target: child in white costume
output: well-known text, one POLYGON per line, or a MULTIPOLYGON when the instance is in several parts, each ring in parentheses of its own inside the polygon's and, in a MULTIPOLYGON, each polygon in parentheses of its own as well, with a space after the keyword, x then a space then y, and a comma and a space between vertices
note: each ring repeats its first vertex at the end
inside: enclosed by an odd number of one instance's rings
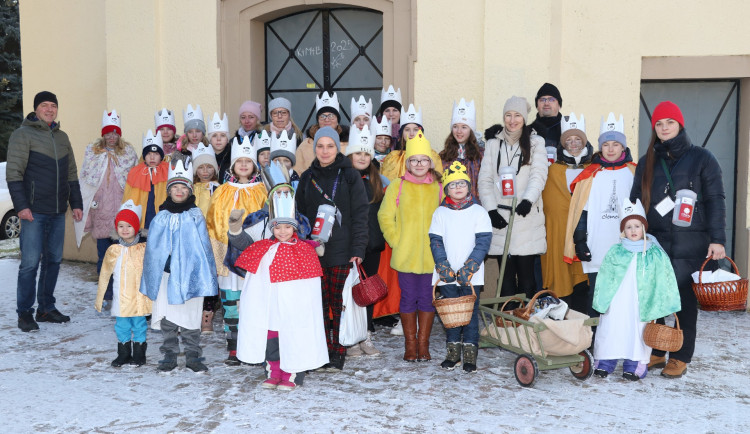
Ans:
POLYGON ((290 191, 274 192, 271 198, 271 222, 273 238, 257 241, 245 250, 234 265, 247 271, 240 300, 243 309, 240 315, 238 329, 237 356, 242 362, 255 363, 266 361, 268 377, 262 384, 263 388, 286 390, 291 390, 302 383, 305 371, 315 369, 329 362, 322 312, 321 267, 314 247, 298 238, 294 196, 290 191))
POLYGON ((614 371, 619 359, 623 359, 623 377, 633 382, 646 376, 651 350, 643 341, 643 331, 647 322, 669 315, 681 309, 680 297, 673 269, 669 258, 653 236, 646 233, 648 226, 644 209, 638 199, 634 205, 626 198, 621 207, 620 228, 623 234, 620 242, 611 247, 603 259, 597 280, 592 307, 601 314, 594 351, 596 376, 605 377, 614 371))

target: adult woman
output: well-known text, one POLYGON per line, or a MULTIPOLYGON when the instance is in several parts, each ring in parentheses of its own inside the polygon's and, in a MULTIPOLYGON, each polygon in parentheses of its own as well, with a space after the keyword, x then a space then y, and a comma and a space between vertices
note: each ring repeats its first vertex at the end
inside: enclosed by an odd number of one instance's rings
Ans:
POLYGON ((264 129, 270 133, 274 133, 278 137, 283 130, 287 131, 287 136, 291 138, 294 133, 297 139, 296 147, 300 144, 303 136, 301 131, 292 118, 292 106, 290 100, 280 97, 270 101, 268 107, 268 113, 270 118, 270 122, 264 126, 264 129))
POLYGON ((504 167, 512 167, 515 171, 515 193, 519 200, 515 210, 509 210, 516 213, 510 243, 509 253, 504 274, 502 278, 502 296, 523 292, 530 297, 537 291, 534 275, 534 257, 546 252, 545 227, 541 194, 547 178, 548 166, 544 141, 541 137, 531 134, 531 128, 525 124, 531 107, 525 98, 513 96, 506 101, 503 109, 504 117, 504 128, 492 139, 488 141, 482 161, 478 179, 478 189, 482 204, 489 213, 493 228, 493 236, 489 255, 501 255, 503 252, 509 217, 509 211, 500 206, 508 207, 513 203, 511 198, 503 198, 501 190, 497 186, 500 180, 500 170, 504 167))
MULTIPOLYGON (((102 262, 107 250, 112 243, 111 236, 114 229, 113 222, 122 202, 128 171, 138 163, 138 156, 133 147, 122 139, 121 119, 115 109, 111 113, 103 112, 101 136, 87 146, 80 174, 80 181, 83 200, 83 218, 74 224, 78 246, 86 232, 90 232, 97 243, 97 273, 101 270, 102 262)), ((113 297, 111 281, 104 298, 103 309, 108 311, 113 297)))
POLYGON ((337 215, 329 239, 325 245, 325 253, 320 259, 322 269, 323 311, 330 362, 325 368, 332 370, 339 370, 343 369, 347 349, 340 344, 338 338, 342 309, 342 290, 353 260, 360 263, 364 257, 368 242, 368 214, 369 206, 364 184, 359 171, 353 168, 350 160, 341 153, 339 135, 331 126, 317 129, 314 139, 315 147, 315 157, 310 166, 301 176, 296 195, 296 199, 298 211, 312 222, 316 219, 319 206, 326 204, 336 207, 337 215))
POLYGON ((457 106, 454 102, 451 125, 451 132, 445 141, 444 148, 439 154, 444 172, 455 160, 464 165, 471 180, 471 196, 481 204, 477 188, 478 175, 485 149, 479 147, 474 132, 476 128, 476 111, 473 99, 468 103, 462 98, 457 106))
POLYGON ((260 119, 262 107, 260 103, 248 100, 248 101, 243 102, 239 109, 239 117, 240 125, 236 131, 235 136, 240 143, 243 141, 243 137, 248 136, 251 142, 254 138, 256 133, 261 130, 261 126, 260 119))
POLYGON ((653 132, 646 155, 642 157, 637 169, 630 196, 632 201, 640 199, 646 211, 649 231, 659 242, 669 256, 674 269, 680 294, 682 310, 677 314, 684 336, 683 346, 679 351, 670 353, 668 363, 664 352, 653 350, 649 368, 666 366, 660 375, 670 378, 680 378, 687 370, 687 364, 691 362, 695 347, 697 312, 697 300, 691 288, 691 274, 699 269, 706 256, 717 260, 725 257, 725 198, 721 169, 715 157, 706 149, 692 144, 685 129, 683 116, 678 106, 670 101, 663 101, 655 108, 651 119, 653 132), (677 190, 688 189, 698 194, 690 227, 679 227, 671 223, 673 209, 671 205, 677 190))
MULTIPOLYGON (((296 163, 293 168, 297 173, 301 173, 308 169, 313 161, 316 157, 314 136, 319 129, 325 127, 329 127, 335 130, 340 138, 348 138, 349 132, 349 128, 340 124, 341 117, 338 98, 336 93, 323 92, 320 97, 316 96, 316 111, 317 123, 308 128, 307 133, 307 138, 298 147, 296 151, 296 163)), ((340 152, 345 152, 346 142, 340 142, 340 152)))
POLYGON ((568 305, 574 310, 585 312, 588 289, 588 280, 582 269, 580 262, 566 263, 563 259, 567 221, 571 198, 570 182, 574 179, 590 164, 593 153, 593 147, 587 140, 584 117, 577 118, 572 112, 567 119, 562 117, 562 133, 557 153, 557 161, 549 167, 547 180, 542 196, 544 203, 547 248, 547 252, 541 256, 543 287, 552 291, 559 297, 566 297, 568 305))

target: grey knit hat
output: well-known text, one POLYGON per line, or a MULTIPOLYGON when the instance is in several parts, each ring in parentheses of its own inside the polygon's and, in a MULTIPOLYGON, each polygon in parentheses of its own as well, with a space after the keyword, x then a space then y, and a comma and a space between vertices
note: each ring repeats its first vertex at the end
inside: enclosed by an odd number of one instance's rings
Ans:
POLYGON ((268 111, 269 115, 274 110, 278 108, 282 108, 288 110, 291 118, 292 108, 291 102, 287 99, 282 97, 278 97, 270 101, 268 105, 268 111))
POLYGON ((328 126, 326 126, 321 128, 316 132, 314 137, 313 146, 316 145, 320 138, 324 137, 328 137, 333 139, 336 145, 338 151, 340 152, 341 148, 339 135, 336 130, 328 126))

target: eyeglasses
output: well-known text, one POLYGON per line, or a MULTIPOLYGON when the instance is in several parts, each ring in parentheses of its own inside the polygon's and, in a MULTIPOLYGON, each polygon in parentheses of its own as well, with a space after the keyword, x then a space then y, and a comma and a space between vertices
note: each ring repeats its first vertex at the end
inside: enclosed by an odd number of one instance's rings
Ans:
POLYGON ((449 190, 453 190, 459 188, 467 187, 468 183, 464 180, 459 180, 461 181, 454 181, 448 184, 447 186, 449 190))
POLYGON ((325 113, 318 116, 319 121, 320 120, 332 120, 337 117, 336 116, 336 115, 332 113, 325 113))
POLYGON ((276 110, 271 113, 272 118, 273 117, 283 117, 288 116, 289 112, 286 110, 276 110))
POLYGON ((539 101, 543 103, 553 103, 557 101, 556 98, 552 97, 541 97, 543 98, 539 98, 539 101))
POLYGON ((414 166, 428 166, 432 160, 428 159, 411 159, 410 158, 409 163, 414 166))

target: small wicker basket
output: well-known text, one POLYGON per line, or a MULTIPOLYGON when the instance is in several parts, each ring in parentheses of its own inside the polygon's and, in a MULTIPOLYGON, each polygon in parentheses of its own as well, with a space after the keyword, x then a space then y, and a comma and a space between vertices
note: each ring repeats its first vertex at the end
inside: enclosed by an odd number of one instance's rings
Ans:
POLYGON ((648 346, 654 349, 669 352, 679 351, 683 344, 683 332, 679 326, 679 320, 675 314, 675 327, 673 328, 663 324, 659 324, 653 321, 645 325, 643 333, 643 340, 648 346))
MULTIPOLYGON (((692 283, 692 288, 700 305, 700 308, 705 311, 726 311, 745 310, 747 305, 748 289, 748 279, 742 277, 741 280, 710 283, 703 283, 702 280, 703 269, 710 259, 708 257, 703 263, 699 272, 699 283, 692 283)), ((740 275, 737 267, 733 260, 727 256, 727 258, 734 268, 735 274, 740 275)))
POLYGON ((433 303, 441 320, 446 328, 453 328, 467 325, 471 320, 476 299, 476 294, 473 285, 469 283, 473 294, 454 298, 447 298, 435 299, 435 293, 437 286, 437 281, 433 288, 433 303))

